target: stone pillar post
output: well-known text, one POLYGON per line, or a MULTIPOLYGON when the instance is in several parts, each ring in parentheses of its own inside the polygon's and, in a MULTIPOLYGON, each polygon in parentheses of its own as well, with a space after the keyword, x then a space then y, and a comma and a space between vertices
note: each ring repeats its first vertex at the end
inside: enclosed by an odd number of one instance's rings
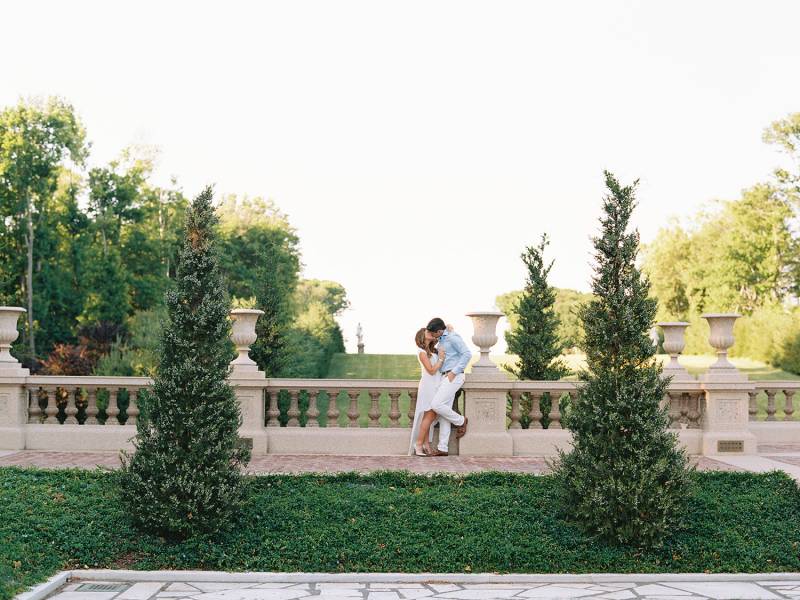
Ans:
POLYGON ((465 414, 469 420, 468 433, 459 440, 459 455, 494 456, 513 456, 513 440, 506 426, 507 394, 511 387, 509 379, 489 358, 490 349, 497 342, 496 327, 498 320, 504 315, 500 312, 475 312, 466 314, 473 320, 474 334, 471 341, 480 349, 481 357, 466 377, 465 386, 465 414))
POLYGON ((19 316, 26 312, 24 308, 0 306, 0 450, 20 450, 25 448, 26 442, 26 428, 28 417, 27 395, 25 385, 29 370, 24 368, 10 353, 11 343, 18 338, 17 323, 19 316))
POLYGON ((730 313, 701 315, 708 321, 710 328, 709 342, 717 351, 718 359, 700 379, 705 396, 705 412, 703 416, 703 434, 702 451, 703 455, 727 454, 755 454, 757 450, 756 436, 749 431, 749 394, 755 391, 755 385, 731 363, 727 360, 727 351, 734 343, 733 328, 735 321, 741 315, 730 313))
POLYGON ((231 338, 239 355, 231 362, 232 370, 229 381, 234 388, 240 407, 242 422, 239 432, 240 437, 252 446, 252 455, 266 455, 268 440, 264 426, 265 420, 264 396, 265 384, 265 374, 249 356, 250 345, 256 341, 257 337, 255 327, 258 317, 264 313, 260 310, 250 309, 235 309, 231 311, 232 327, 231 338))

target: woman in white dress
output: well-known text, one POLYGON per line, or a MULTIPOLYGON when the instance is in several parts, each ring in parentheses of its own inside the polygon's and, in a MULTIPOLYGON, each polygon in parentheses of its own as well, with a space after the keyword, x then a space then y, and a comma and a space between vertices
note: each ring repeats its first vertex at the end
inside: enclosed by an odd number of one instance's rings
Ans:
POLYGON ((418 360, 421 366, 422 373, 418 388, 416 408, 412 429, 409 454, 419 456, 430 456, 431 452, 430 443, 433 437, 433 422, 438 418, 436 413, 431 409, 431 402, 442 379, 439 367, 444 359, 444 351, 437 350, 436 345, 437 341, 430 332, 423 328, 417 332, 415 338, 418 360))

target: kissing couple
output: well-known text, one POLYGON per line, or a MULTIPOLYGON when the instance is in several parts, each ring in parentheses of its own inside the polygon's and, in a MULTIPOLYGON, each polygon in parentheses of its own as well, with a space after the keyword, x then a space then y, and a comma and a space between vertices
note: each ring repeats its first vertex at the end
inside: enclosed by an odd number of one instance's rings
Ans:
POLYGON ((416 407, 412 430, 409 454, 417 456, 447 456, 452 425, 456 427, 456 437, 459 438, 466 434, 468 419, 453 409, 453 400, 465 381, 464 371, 471 358, 471 352, 461 337, 440 318, 432 318, 426 327, 419 330, 415 337, 417 356, 421 366, 421 378, 419 383, 416 407), (432 448, 433 434, 433 424, 437 419, 439 423, 439 433, 438 448, 432 448))

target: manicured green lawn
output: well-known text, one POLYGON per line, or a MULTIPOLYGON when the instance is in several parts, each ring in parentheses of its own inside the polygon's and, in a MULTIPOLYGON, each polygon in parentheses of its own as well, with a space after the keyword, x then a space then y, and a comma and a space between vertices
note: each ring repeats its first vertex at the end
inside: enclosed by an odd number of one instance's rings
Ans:
MULTIPOLYGON (((414 355, 346 354, 338 354, 333 357, 327 378, 339 379, 419 379, 421 369, 414 355)), ((753 380, 800 380, 800 375, 787 372, 762 362, 744 358, 732 358, 730 361, 753 380)), ((716 359, 713 355, 684 355, 679 360, 694 376, 705 372, 716 359)), ((568 354, 561 358, 574 372, 585 366, 584 356, 580 354, 568 354)), ((499 365, 513 363, 517 358, 512 355, 498 355, 491 358, 499 365)), ((659 355, 659 359, 665 364, 670 360, 667 355, 659 355)), ((472 362, 478 359, 476 354, 472 362)))
POLYGON ((5 598, 63 568, 99 567, 147 569, 200 569, 281 571, 512 572, 545 573, 574 572, 775 572, 800 570, 800 493, 795 483, 783 473, 751 474, 717 472, 696 474, 694 492, 687 498, 685 531, 675 532, 662 549, 650 551, 596 543, 557 516, 551 477, 489 473, 457 477, 383 473, 367 476, 348 474, 337 476, 265 476, 248 478, 247 507, 226 533, 214 538, 198 538, 175 544, 133 531, 121 507, 112 474, 71 470, 57 471, 5 468, 0 473, 0 598, 5 598))
POLYGON ((335 354, 332 358, 327 377, 331 379, 397 379, 418 380, 420 376, 420 367, 415 355, 363 354, 345 354, 335 354))

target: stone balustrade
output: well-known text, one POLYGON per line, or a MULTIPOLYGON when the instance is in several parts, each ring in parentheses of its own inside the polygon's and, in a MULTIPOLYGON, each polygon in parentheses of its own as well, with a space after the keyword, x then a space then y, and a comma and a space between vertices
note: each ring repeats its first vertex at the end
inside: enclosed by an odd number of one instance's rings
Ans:
MULTIPOLYGON (((260 311, 237 310, 232 312, 232 334, 238 354, 232 365, 230 378, 242 411, 241 436, 252 441, 255 453, 405 454, 409 448, 409 428, 416 408, 417 381, 397 380, 267 379, 247 354, 255 338, 255 324, 260 311)), ((116 450, 131 447, 142 396, 153 383, 146 377, 58 376, 30 375, 7 351, 16 336, 16 321, 24 310, 0 306, 0 449, 39 449, 70 451, 116 450)), ((712 331, 711 340, 720 358, 700 379, 689 374, 678 362, 687 323, 659 323, 665 334, 665 348, 672 358, 664 373, 672 379, 664 400, 673 430, 691 454, 713 454, 723 452, 754 453, 756 442, 800 442, 800 422, 795 418, 794 401, 800 381, 749 381, 727 359, 727 349, 733 344, 732 327, 737 315, 707 315, 712 331)), ((469 434, 460 440, 451 439, 451 452, 467 455, 528 455, 549 456, 570 444, 571 434, 562 427, 563 418, 583 384, 577 381, 512 381, 489 360, 489 350, 496 341, 495 326, 501 315, 495 312, 470 313, 477 330, 472 341, 480 347, 481 359, 466 380, 456 408, 470 418, 469 434)))

